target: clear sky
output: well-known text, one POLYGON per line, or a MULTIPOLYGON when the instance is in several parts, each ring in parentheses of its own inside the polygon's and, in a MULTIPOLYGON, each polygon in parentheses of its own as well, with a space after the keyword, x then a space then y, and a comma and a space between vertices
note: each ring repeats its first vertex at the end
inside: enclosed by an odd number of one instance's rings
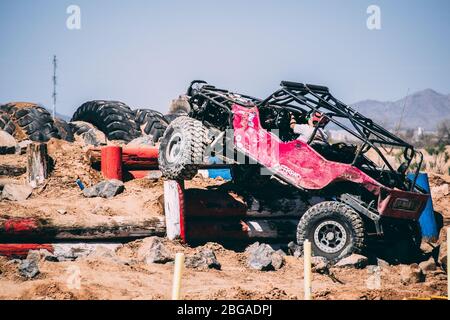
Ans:
POLYGON ((0 103, 10 101, 33 101, 51 107, 52 77, 51 57, 56 54, 59 60, 58 112, 69 115, 83 102, 94 99, 110 99, 121 100, 134 108, 147 106, 165 112, 170 100, 184 91, 192 79, 204 79, 218 86, 257 96, 265 96, 277 89, 280 79, 328 85, 338 98, 349 103, 364 99, 394 100, 405 96, 409 87, 411 93, 428 87, 445 94, 450 94, 450 0, 285 0, 222 0, 179 0, 0 0, 0 103), (381 8, 381 30, 369 30, 366 25, 367 7, 373 3, 381 8), (70 30, 66 27, 67 7, 74 4, 81 8, 81 30, 70 30))

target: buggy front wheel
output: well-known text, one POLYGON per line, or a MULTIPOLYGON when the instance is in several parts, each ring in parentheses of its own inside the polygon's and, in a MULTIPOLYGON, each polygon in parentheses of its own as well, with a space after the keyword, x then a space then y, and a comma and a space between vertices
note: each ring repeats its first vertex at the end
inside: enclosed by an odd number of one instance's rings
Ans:
POLYGON ((309 240, 312 245, 313 256, 322 256, 333 262, 335 262, 353 253, 358 253, 363 249, 364 243, 364 234, 365 236, 363 221, 359 214, 350 207, 344 204, 334 201, 326 201, 313 206, 304 214, 299 223, 297 230, 297 241, 303 253, 303 244, 305 240, 309 240))
POLYGON ((207 129, 200 121, 186 116, 182 116, 171 122, 167 128, 161 140, 159 151, 159 167, 164 177, 168 179, 179 180, 190 180, 196 175, 199 165, 203 163, 208 145, 208 138, 207 129))

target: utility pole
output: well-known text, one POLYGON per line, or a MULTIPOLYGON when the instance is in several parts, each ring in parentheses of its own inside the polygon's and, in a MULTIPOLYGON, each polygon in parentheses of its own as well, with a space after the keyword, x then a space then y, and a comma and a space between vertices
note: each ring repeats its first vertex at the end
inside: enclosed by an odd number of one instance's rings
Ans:
POLYGON ((56 75, 57 63, 57 59, 55 54, 53 57, 53 78, 52 76, 53 84, 53 92, 52 96, 53 100, 53 112, 52 110, 53 119, 55 119, 56 115, 56 99, 57 95, 56 91, 57 79, 56 75))

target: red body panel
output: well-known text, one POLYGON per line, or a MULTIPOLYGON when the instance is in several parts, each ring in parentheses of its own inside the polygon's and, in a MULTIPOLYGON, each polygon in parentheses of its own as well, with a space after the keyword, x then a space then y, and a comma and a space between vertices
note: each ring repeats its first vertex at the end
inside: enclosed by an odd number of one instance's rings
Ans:
POLYGON ((236 149, 245 154, 273 172, 289 181, 294 185, 303 189, 314 190, 320 190, 333 183, 341 181, 350 181, 361 185, 378 197, 383 189, 389 194, 393 192, 388 202, 380 200, 378 209, 380 214, 399 218, 418 219, 429 196, 421 194, 390 189, 382 185, 377 181, 359 169, 349 164, 340 163, 327 160, 306 143, 299 140, 283 142, 274 134, 262 128, 259 118, 259 112, 256 107, 250 108, 234 104, 233 113, 234 140, 236 149), (391 204, 396 196, 416 199, 421 202, 420 211, 410 212, 392 209, 391 204))

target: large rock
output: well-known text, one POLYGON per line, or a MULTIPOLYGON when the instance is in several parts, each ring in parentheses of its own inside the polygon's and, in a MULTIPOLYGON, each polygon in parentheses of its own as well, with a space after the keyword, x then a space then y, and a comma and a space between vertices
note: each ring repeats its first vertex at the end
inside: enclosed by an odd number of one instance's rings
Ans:
MULTIPOLYGON (((59 261, 71 261, 75 260, 79 258, 86 257, 90 255, 100 247, 103 247, 115 251, 121 244, 97 244, 81 243, 79 244, 60 244, 54 245, 54 249, 53 256, 59 261)), ((47 257, 46 260, 50 260, 47 257)))
POLYGON ((436 268, 436 264, 433 258, 434 257, 430 257, 427 261, 424 261, 420 263, 419 262, 419 266, 423 273, 427 274, 427 273, 431 271, 434 271, 438 268, 436 268))
POLYGON ((290 254, 297 258, 301 256, 302 254, 299 245, 292 241, 288 244, 288 250, 290 254))
POLYGON ((248 255, 247 259, 247 263, 250 268, 262 271, 277 270, 281 268, 284 264, 284 259, 283 255, 279 252, 273 250, 273 248, 266 244, 260 244, 257 242, 247 248, 246 252, 248 255))
POLYGON ((31 279, 37 276, 40 272, 39 267, 40 255, 39 251, 30 251, 28 254, 26 259, 21 261, 18 266, 18 268, 20 275, 28 279, 31 279))
POLYGON ((90 198, 94 197, 111 198, 123 192, 124 190, 124 185, 122 181, 116 180, 105 180, 92 187, 88 188, 85 188, 83 191, 84 196, 90 198))
POLYGON ((278 250, 273 253, 272 252, 271 259, 272 260, 271 262, 274 269, 275 270, 279 270, 284 265, 285 261, 284 256, 286 255, 280 250, 278 250))
POLYGON ((329 273, 330 263, 325 257, 316 256, 311 258, 312 272, 322 274, 327 274, 329 273))
POLYGON ((0 131, 0 155, 8 154, 12 154, 16 153, 17 146, 17 142, 14 137, 5 131, 1 130, 0 131))
POLYGON ((94 249, 91 253, 89 253, 85 259, 89 261, 95 261, 99 260, 106 261, 104 260, 109 261, 113 263, 122 264, 128 264, 131 262, 128 260, 120 257, 116 254, 117 246, 116 248, 103 245, 100 245, 94 249))
POLYGON ((128 143, 127 145, 130 146, 139 147, 143 147, 154 146, 155 144, 154 139, 152 135, 147 135, 140 137, 136 138, 128 143))
POLYGON ((208 248, 202 248, 197 252, 191 256, 186 257, 185 264, 186 267, 198 269, 214 269, 221 270, 221 265, 217 259, 214 251, 208 248))
POLYGON ((16 201, 25 201, 31 195, 33 190, 29 185, 15 184, 6 184, 4 187, 1 195, 1 199, 5 200, 16 201))
POLYGON ((81 138, 82 138, 85 145, 85 146, 94 145, 92 146, 97 146, 101 145, 101 141, 98 140, 97 135, 94 129, 91 129, 81 134, 81 138))
POLYGON ((338 261, 335 265, 335 267, 348 268, 354 268, 361 269, 365 268, 368 264, 368 258, 364 256, 357 254, 353 254, 349 256, 338 261))
POLYGON ((101 131, 91 124, 86 122, 80 121, 69 122, 71 127, 72 127, 76 140, 82 143, 86 146, 91 145, 98 146, 104 144, 107 142, 105 134, 101 131))
POLYGON ((401 283, 405 285, 411 284, 420 283, 425 281, 425 276, 418 264, 413 264, 411 265, 402 265, 400 271, 400 273, 401 283))
POLYGON ((174 260, 174 258, 167 249, 162 241, 160 237, 150 237, 143 240, 143 243, 138 250, 137 255, 138 259, 148 264, 156 263, 163 264, 170 262, 174 260))

